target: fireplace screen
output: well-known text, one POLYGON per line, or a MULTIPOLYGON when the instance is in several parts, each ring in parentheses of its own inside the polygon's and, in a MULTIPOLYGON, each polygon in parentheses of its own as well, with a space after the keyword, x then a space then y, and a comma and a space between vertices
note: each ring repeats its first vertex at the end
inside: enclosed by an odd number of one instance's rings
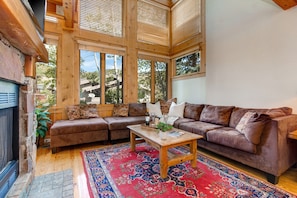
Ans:
POLYGON ((12 108, 7 108, 9 109, 1 109, 0 112, 0 161, 0 170, 2 170, 9 161, 13 160, 13 127, 12 129, 13 123, 13 112, 12 108))
POLYGON ((19 146, 19 130, 18 95, 19 86, 15 84, 3 81, 0 81, 0 197, 4 197, 16 179, 18 175, 19 146))

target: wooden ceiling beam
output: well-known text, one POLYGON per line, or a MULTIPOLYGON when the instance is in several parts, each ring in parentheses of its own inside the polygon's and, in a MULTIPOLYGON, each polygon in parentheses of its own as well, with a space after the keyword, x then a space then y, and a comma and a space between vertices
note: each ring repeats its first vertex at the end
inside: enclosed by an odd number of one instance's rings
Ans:
POLYGON ((297 5, 297 0, 272 0, 283 9, 286 10, 293 7, 297 5))
POLYGON ((73 24, 74 12, 75 4, 76 6, 75 0, 63 0, 63 5, 65 21, 65 26, 68 28, 73 28, 73 24))

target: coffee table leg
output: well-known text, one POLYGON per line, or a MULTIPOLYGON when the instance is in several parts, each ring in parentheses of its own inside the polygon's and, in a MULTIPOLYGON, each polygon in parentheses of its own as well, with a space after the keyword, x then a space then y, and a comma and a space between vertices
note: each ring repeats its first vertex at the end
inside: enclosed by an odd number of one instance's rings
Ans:
POLYGON ((160 167, 160 174, 161 178, 165 178, 167 177, 168 167, 168 162, 167 151, 167 147, 162 147, 159 152, 161 153, 159 153, 160 167))
POLYGON ((130 129, 130 138, 131 150, 134 151, 135 151, 136 137, 136 136, 130 129))
POLYGON ((193 140, 191 144, 190 145, 190 153, 193 154, 193 159, 191 161, 191 166, 193 167, 197 167, 197 140, 193 140))

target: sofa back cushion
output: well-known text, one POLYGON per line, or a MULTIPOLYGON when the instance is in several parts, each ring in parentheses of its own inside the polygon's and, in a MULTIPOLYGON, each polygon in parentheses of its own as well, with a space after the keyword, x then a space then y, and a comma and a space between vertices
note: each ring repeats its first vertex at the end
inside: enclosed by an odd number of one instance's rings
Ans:
POLYGON ((210 123, 217 124, 224 126, 228 126, 229 124, 231 114, 234 107, 235 106, 221 106, 205 105, 201 113, 200 120, 201 121, 210 123))
POLYGON ((278 108, 275 108, 269 109, 264 113, 270 116, 270 118, 280 117, 282 116, 291 115, 292 113, 292 108, 288 107, 282 107, 278 108))
POLYGON ((184 114, 184 118, 188 118, 196 120, 199 120, 200 118, 200 116, 204 106, 203 104, 195 104, 187 103, 186 101, 185 105, 184 114))
POLYGON ((254 112, 258 114, 262 114, 266 112, 268 110, 266 109, 261 109, 245 108, 235 107, 232 112, 229 125, 230 127, 235 128, 238 124, 239 123, 241 118, 245 115, 246 112, 254 112))
POLYGON ((116 117, 126 117, 128 116, 129 104, 115 104, 113 110, 113 116, 116 117))
POLYGON ((129 113, 128 111, 129 116, 145 116, 146 112, 146 104, 144 103, 130 103, 129 106, 129 113))

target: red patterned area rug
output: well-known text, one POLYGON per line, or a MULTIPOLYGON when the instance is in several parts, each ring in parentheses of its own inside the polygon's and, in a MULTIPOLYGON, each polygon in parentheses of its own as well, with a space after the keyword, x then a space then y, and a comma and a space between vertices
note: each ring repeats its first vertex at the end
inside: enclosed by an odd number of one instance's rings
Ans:
MULTIPOLYGON (((150 197, 168 197, 172 198, 177 197, 227 197, 270 197, 297 197, 280 189, 269 183, 258 180, 211 159, 206 156, 199 154, 198 159, 197 168, 192 168, 189 162, 182 163, 175 166, 169 167, 167 178, 163 179, 160 176, 160 169, 159 164, 158 151, 145 143, 138 144, 136 147, 136 152, 132 152, 130 148, 130 144, 126 143, 92 150, 82 151, 81 154, 89 187, 90 197, 112 197, 116 198, 123 197, 127 198, 150 197)), ((170 152, 177 153, 189 152, 187 147, 172 148, 170 152)))

